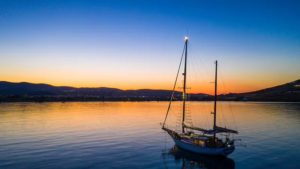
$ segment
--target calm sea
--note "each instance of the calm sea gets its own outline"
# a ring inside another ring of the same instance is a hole
[[[216,158],[194,155],[177,149],[169,136],[160,129],[159,123],[163,120],[168,102],[73,102],[71,103],[0,103],[0,168],[16,169],[27,168],[33,169],[38,168],[56,169],[61,168],[91,168],[154,169],[159,168],[163,169],[190,168],[220,169],[224,168],[253,169],[265,168],[280,169],[300,169],[300,103],[279,103],[221,102],[218,106],[218,121],[219,125],[239,130],[240,134],[234,138],[242,140],[237,142],[236,151],[227,158]],[[194,125],[209,128],[212,124],[212,102],[193,102],[189,104],[188,115]],[[178,101],[173,107],[167,122],[170,127],[177,128],[176,124],[180,115],[181,106]]]

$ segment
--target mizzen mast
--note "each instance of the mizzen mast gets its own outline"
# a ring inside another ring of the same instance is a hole
[[[214,116],[213,129],[214,130],[216,130],[216,126],[217,110],[217,74],[218,62],[216,59],[215,64],[215,84],[214,99],[214,114],[213,112]],[[216,136],[216,132],[214,132],[214,137]]]

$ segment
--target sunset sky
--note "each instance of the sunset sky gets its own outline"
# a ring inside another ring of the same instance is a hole
[[[263,1],[259,0],[243,1],[214,1],[184,0],[176,1],[138,0],[76,1],[50,0],[30,1],[0,0],[0,81],[44,83],[61,86],[90,87],[111,87],[123,89],[139,89],[143,88],[160,89],[171,89],[176,73],[184,43],[183,39],[186,34],[190,38],[189,53],[188,85],[192,92],[212,93],[212,85],[214,69],[214,60],[218,60],[220,65],[219,70],[220,93],[251,91],[300,79],[300,1]]]

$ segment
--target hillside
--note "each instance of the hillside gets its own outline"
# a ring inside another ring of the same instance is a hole
[[[79,88],[64,86],[54,86],[46,84],[36,84],[24,82],[19,83],[15,83],[3,81],[0,81],[0,101],[3,102],[26,101],[36,101],[40,102],[45,101],[165,101],[170,99],[172,91],[168,90],[154,90],[150,89],[130,90],[122,90],[114,88],[98,87],[100,88]],[[273,87],[251,92],[243,93],[233,93],[218,96],[219,100],[230,101],[285,101],[289,102],[296,101],[300,101],[300,79],[289,83]],[[191,100],[196,101],[213,100],[213,96],[206,94],[189,94]],[[181,93],[177,91],[174,96],[174,100],[181,100]]]
[[[300,100],[300,79],[295,81],[281,85],[256,91],[243,93],[239,93],[222,95],[220,97],[221,100],[226,100],[247,101],[276,101],[299,102]]]
[[[168,90],[152,90],[148,89],[132,90],[122,90],[114,88],[108,88],[104,87],[96,88],[78,88],[62,86],[54,86],[46,84],[35,84],[24,82],[16,83],[1,81],[0,84],[0,101],[128,101],[132,100],[134,101],[169,100],[172,91]],[[174,96],[180,98],[180,92],[176,92]]]

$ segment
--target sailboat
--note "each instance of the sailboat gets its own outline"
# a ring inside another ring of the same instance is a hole
[[[175,82],[173,90],[167,111],[164,121],[162,124],[162,130],[166,131],[171,137],[174,141],[177,147],[195,153],[200,154],[222,156],[226,156],[232,153],[235,149],[234,139],[228,137],[232,134],[238,134],[238,131],[224,127],[217,126],[217,102],[218,98],[217,91],[217,77],[218,63],[216,60],[215,64],[214,101],[213,121],[213,125],[211,129],[207,129],[189,125],[185,121],[186,116],[187,88],[187,66],[188,46],[189,38],[185,36],[184,50],[182,55]],[[182,108],[181,131],[179,132],[174,130],[166,126],[166,122],[170,109],[173,98],[175,91],[176,84],[182,61],[183,56],[184,57],[183,80],[182,103]],[[221,134],[225,134],[225,138],[220,136]]]

